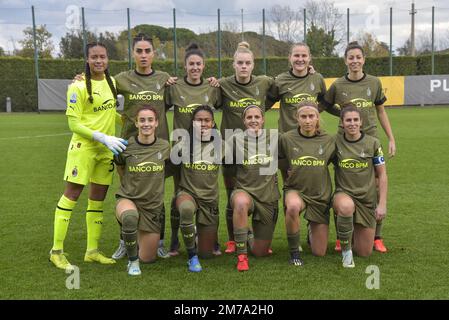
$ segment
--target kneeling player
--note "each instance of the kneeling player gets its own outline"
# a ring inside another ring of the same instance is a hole
[[[198,254],[202,257],[212,257],[217,237],[219,217],[218,202],[218,177],[222,156],[222,141],[216,128],[212,109],[206,105],[200,105],[193,112],[189,139],[190,143],[183,141],[173,150],[174,153],[178,152],[176,156],[182,156],[181,163],[179,190],[176,197],[176,206],[180,214],[180,227],[182,235],[188,254],[188,270],[192,272],[199,272],[203,270],[198,258]],[[195,239],[196,230],[198,234],[198,249],[196,248]],[[196,225],[194,221],[196,215]]]
[[[337,153],[335,168],[335,176],[336,190],[333,200],[333,206],[337,216],[337,230],[342,249],[342,258],[343,267],[351,268],[355,266],[352,253],[352,247],[359,256],[371,256],[376,226],[376,221],[381,221],[386,216],[387,188],[387,179],[386,168],[382,150],[379,140],[360,131],[362,124],[360,111],[355,106],[348,106],[341,111],[341,118],[344,131],[344,135],[337,135],[336,143]],[[379,191],[377,194],[376,183],[377,174]]]
[[[244,124],[247,129],[241,136],[236,135],[235,144],[233,148],[236,170],[236,181],[235,188],[231,195],[231,203],[233,212],[234,237],[236,244],[236,249],[238,257],[237,266],[238,271],[249,271],[247,242],[251,251],[255,256],[264,256],[269,255],[274,230],[278,214],[278,201],[280,197],[277,181],[277,154],[273,150],[277,151],[277,138],[272,142],[276,145],[270,147],[270,138],[263,129],[264,121],[264,116],[260,108],[255,105],[249,105],[242,114]],[[248,216],[252,214],[253,240],[249,235]],[[239,161],[237,153],[242,152],[243,157]]]
[[[284,199],[286,215],[285,219],[288,244],[290,252],[290,263],[296,266],[304,265],[299,253],[300,213],[304,211],[304,215],[309,224],[309,237],[312,253],[317,256],[325,256],[327,247],[329,224],[329,209],[332,192],[332,186],[328,166],[334,156],[335,150],[335,139],[322,131],[320,127],[320,120],[317,105],[309,100],[299,103],[296,116],[299,125],[297,129],[289,131],[281,136],[279,157],[288,159],[289,169],[288,176],[284,184]]]
[[[116,216],[121,224],[122,234],[129,260],[128,267],[128,274],[133,276],[141,274],[139,259],[144,263],[150,263],[155,261],[159,242],[161,225],[160,213],[164,198],[164,177],[165,167],[170,155],[170,149],[168,141],[156,137],[155,132],[158,125],[158,115],[156,109],[151,106],[141,106],[137,113],[135,124],[138,129],[138,135],[130,138],[127,150],[115,158],[121,180],[121,185],[116,195],[117,200],[116,207]]]

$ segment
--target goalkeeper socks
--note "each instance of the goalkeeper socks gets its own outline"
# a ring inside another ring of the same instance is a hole
[[[238,255],[243,254],[247,254],[247,248],[248,232],[248,228],[246,227],[247,228],[242,228],[234,229],[234,237],[236,244],[236,251]]]
[[[97,201],[88,199],[88,206],[86,214],[87,234],[87,251],[95,250],[98,249],[98,243],[101,236],[102,227],[103,221],[103,201]]]
[[[75,206],[77,202],[73,201],[62,195],[58,203],[55,211],[54,228],[54,239],[52,251],[63,251],[63,243],[65,239],[70,221],[70,216],[71,218],[72,211]]]
[[[351,243],[353,231],[353,216],[342,216],[338,215],[337,218],[337,233],[340,240],[342,251],[350,250],[351,248]]]

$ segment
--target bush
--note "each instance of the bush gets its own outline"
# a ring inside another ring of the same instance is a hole
[[[11,96],[13,111],[37,111],[37,85],[34,72],[34,60],[29,58],[13,57],[0,57],[0,63],[3,71],[0,76],[0,111],[6,111],[6,97]],[[76,74],[84,71],[84,65],[83,60],[73,59],[39,59],[39,77],[45,79],[71,79]],[[422,75],[431,73],[431,55],[425,55],[416,57],[393,57],[393,75]],[[342,58],[334,57],[327,58],[314,58],[312,63],[317,71],[325,77],[340,77],[346,73],[346,67]],[[365,66],[367,73],[379,76],[389,76],[389,57],[380,57],[378,58],[367,58]],[[287,57],[266,57],[267,75],[275,76],[289,69]],[[436,54],[435,59],[435,74],[449,74],[448,54]],[[164,71],[174,75],[174,63],[171,59],[164,61],[155,61],[153,65],[154,69]],[[218,59],[207,59],[204,77],[218,76]],[[114,75],[122,71],[128,70],[128,61],[110,61],[110,74]],[[233,74],[232,59],[224,57],[221,61],[222,76],[229,76]],[[263,58],[255,58],[254,75],[264,74]],[[183,61],[178,61],[177,76],[180,77],[184,75]]]

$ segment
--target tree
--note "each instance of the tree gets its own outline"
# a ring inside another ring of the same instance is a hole
[[[41,25],[36,27],[36,43],[38,54],[40,58],[52,58],[51,52],[55,49],[51,40],[52,34],[46,29],[46,25]],[[18,42],[22,45],[22,49],[17,51],[17,54],[24,57],[34,57],[34,50],[33,27],[28,27],[23,30],[24,36],[26,37]]]
[[[5,56],[5,52],[3,48],[1,46],[0,48],[0,56]]]
[[[330,41],[327,45],[335,43],[335,46],[342,43],[345,27],[342,19],[342,15],[335,6],[334,3],[327,0],[308,0],[305,5],[308,30],[313,30],[312,35],[319,35],[319,30],[322,29],[324,34]],[[331,49],[332,55],[336,47]],[[312,37],[311,41],[316,41]],[[324,51],[329,52],[329,48]],[[319,46],[321,44],[313,44]]]
[[[76,32],[68,33],[61,38],[59,45],[60,49],[60,54],[63,58],[70,59],[78,59],[84,57],[83,46],[83,34],[81,30]],[[87,43],[91,42],[96,40],[95,34],[87,30],[86,33]]]
[[[288,6],[274,5],[269,9],[268,14],[268,28],[271,34],[276,36],[279,40],[292,43],[302,40],[302,36],[301,28],[303,24],[303,20],[302,15],[299,11],[295,11]]]
[[[409,37],[405,42],[402,47],[397,48],[397,51],[399,55],[403,56],[410,55],[411,53],[411,41]]]
[[[323,57],[336,56],[335,51],[334,53],[335,48],[339,43],[339,41],[335,39],[335,35],[331,32],[327,32],[322,28],[317,27],[316,25],[312,25],[307,32],[306,39],[307,43],[310,48],[311,54],[313,56],[319,57]]]
[[[366,32],[359,34],[358,39],[359,44],[361,45],[364,50],[366,56],[371,57],[382,57],[389,56],[389,46],[384,42],[379,41],[373,34]]]

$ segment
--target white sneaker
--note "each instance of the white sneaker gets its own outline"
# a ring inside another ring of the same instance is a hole
[[[120,239],[119,247],[116,250],[112,256],[112,259],[117,260],[118,260],[126,256],[127,254],[126,248],[124,240]]]
[[[172,257],[170,255],[162,244],[158,247],[157,252],[158,257],[162,258],[166,259],[164,258],[168,258]]]
[[[344,268],[353,268],[355,267],[352,250],[344,250],[346,251],[342,251],[342,263]]]
[[[134,276],[141,275],[140,265],[139,263],[139,259],[137,259],[133,261],[129,261],[128,264],[127,269],[128,273],[130,276]]]

